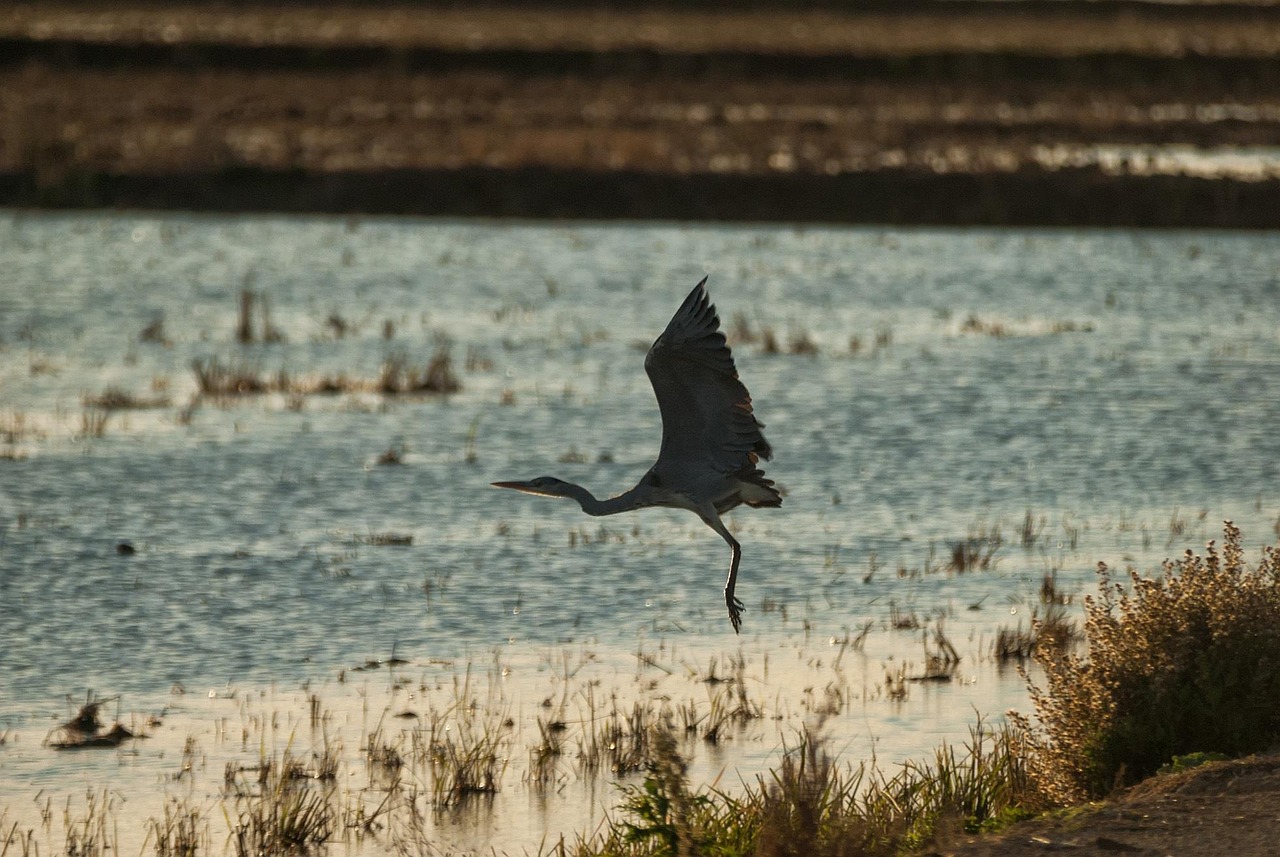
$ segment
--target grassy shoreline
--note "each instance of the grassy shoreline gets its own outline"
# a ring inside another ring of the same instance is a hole
[[[1280,762],[1266,757],[1246,763],[1217,761],[1272,749],[1280,733],[1280,681],[1266,667],[1280,650],[1280,550],[1268,546],[1252,568],[1245,563],[1239,530],[1227,521],[1220,550],[1212,541],[1201,556],[1188,552],[1149,577],[1130,571],[1128,587],[1118,587],[1106,566],[1099,566],[1099,596],[1086,599],[1086,654],[1073,652],[1069,638],[1040,622],[1035,658],[1044,671],[1043,686],[1029,685],[1037,719],[1010,711],[1007,723],[991,729],[979,718],[962,748],[943,744],[928,758],[888,772],[874,759],[845,765],[829,753],[822,732],[826,709],[814,709],[778,765],[732,794],[718,783],[691,789],[688,754],[699,739],[713,746],[730,730],[763,720],[766,709],[745,680],[745,661],[730,661],[728,676],[717,676],[715,660],[699,682],[716,686],[705,708],[663,695],[634,703],[597,697],[591,680],[571,701],[570,683],[591,659],[574,666],[566,655],[559,701],[546,697],[522,781],[535,794],[564,785],[562,765],[572,765],[582,777],[644,773],[643,783],[623,781],[614,811],[595,832],[541,845],[538,853],[560,855],[858,855],[886,857],[967,842],[974,847],[1023,847],[1017,840],[980,837],[1055,809],[1088,808],[1071,814],[1077,827],[1106,813],[1094,802],[1121,794],[1120,802],[1173,796],[1165,811],[1183,814],[1177,795],[1204,765],[1200,789],[1235,795],[1201,811],[1218,822],[1239,823],[1238,807],[1262,807],[1266,813],[1246,830],[1252,842],[1267,842],[1279,824],[1268,796],[1280,787]],[[330,711],[316,691],[305,690],[303,712],[263,711],[253,696],[239,702],[240,753],[256,749],[257,759],[227,761],[221,789],[214,800],[166,796],[163,817],[151,816],[141,843],[161,857],[219,852],[239,856],[312,853],[339,839],[402,855],[440,854],[438,820],[495,796],[518,747],[520,727],[500,686],[508,671],[498,664],[485,682],[468,667],[448,680],[420,678],[416,693],[395,671],[409,663],[394,656],[369,668],[389,671],[391,702],[375,717],[362,693],[358,744],[368,784],[363,786],[336,726],[353,714]],[[66,807],[62,827],[67,853],[94,857],[119,848],[118,802],[107,788],[89,791],[82,808]],[[136,730],[100,721],[104,701],[90,696],[79,712],[46,738],[47,748],[108,747],[135,740]],[[41,839],[57,845],[50,804],[41,830],[0,812],[0,853],[38,854]],[[179,783],[209,762],[196,737],[188,735],[170,782]],[[1156,823],[1142,831],[1146,841],[1168,846],[1167,829]],[[224,719],[215,743],[235,744],[235,722]],[[218,852],[211,821],[222,816],[226,843]],[[1061,830],[1061,813],[1034,821]],[[1222,779],[1262,777],[1249,789]],[[295,737],[310,734],[310,750],[295,746]],[[399,730],[392,717],[413,724]]]

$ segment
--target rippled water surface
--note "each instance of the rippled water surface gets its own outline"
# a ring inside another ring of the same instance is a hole
[[[0,811],[25,824],[43,804],[111,785],[127,846],[141,848],[141,821],[161,814],[164,795],[218,802],[224,763],[285,746],[304,753],[318,740],[306,714],[313,693],[354,760],[385,711],[418,713],[383,728],[409,743],[426,716],[477,696],[504,731],[506,769],[487,808],[433,823],[444,847],[518,849],[591,828],[618,795],[584,771],[571,741],[549,790],[526,775],[540,717],[581,724],[640,698],[704,719],[716,714],[714,675],[736,675],[764,716],[713,744],[690,739],[695,778],[733,783],[763,771],[802,724],[819,720],[843,758],[894,763],[966,736],[975,715],[1030,708],[1021,681],[991,657],[994,634],[1029,617],[1046,572],[1078,603],[1098,561],[1147,568],[1219,534],[1224,517],[1238,521],[1251,548],[1275,540],[1280,510],[1280,242],[1271,234],[910,230],[658,225],[521,225],[394,220],[6,214],[0,224],[0,736]],[[644,350],[704,273],[776,456],[766,470],[787,492],[784,507],[730,515],[745,552],[738,593],[748,605],[742,637],[734,639],[719,596],[728,550],[692,514],[661,510],[592,520],[571,504],[491,490],[490,481],[558,474],[606,496],[630,486],[656,455],[661,423],[642,365]],[[114,699],[103,709],[153,734],[118,750],[57,753],[40,742],[88,691]],[[419,369],[446,347],[462,389],[451,395],[384,395],[376,383],[390,357]],[[884,675],[921,673],[925,633],[941,627],[962,658],[951,682],[909,683],[905,701],[889,698]],[[263,394],[199,398],[193,363],[212,359],[285,388]],[[956,545],[970,542],[992,559],[983,570],[947,571]],[[249,344],[236,341],[238,304],[243,290],[258,297]],[[186,737],[197,740],[204,780],[176,778]],[[346,802],[374,800],[368,773],[352,762]],[[105,410],[93,401],[113,390],[147,407]],[[210,812],[215,853],[228,835],[221,815]],[[354,667],[394,656],[407,662],[358,673]],[[894,630],[892,614],[918,618],[919,630]]]

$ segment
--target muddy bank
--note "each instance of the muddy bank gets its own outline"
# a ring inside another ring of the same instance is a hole
[[[455,8],[312,3],[304,6],[122,6],[109,13],[67,4],[17,5],[0,15],[0,205],[59,207],[136,207],[542,217],[661,218],[858,222],[1277,227],[1280,115],[1280,12],[1252,5],[961,3],[846,8],[755,6],[731,10],[586,5]]]
[[[1214,857],[1221,854],[1259,855],[1272,853],[1280,828],[1275,808],[1280,792],[1280,758],[1270,755],[1209,764],[1180,773],[1154,776],[1112,800],[1057,813],[1017,825],[995,837],[970,837],[934,852],[949,857],[1007,857],[1064,852],[1083,857],[1106,857],[1119,853],[1176,854],[1182,857]]]

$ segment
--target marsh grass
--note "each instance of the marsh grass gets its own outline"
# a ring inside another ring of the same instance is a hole
[[[798,327],[792,329],[789,336],[787,350],[789,354],[800,356],[816,356],[819,352],[819,347],[807,330]]]
[[[37,431],[33,423],[29,421],[25,413],[12,410],[0,415],[0,440],[6,444],[12,446],[32,438],[44,436],[42,432]]]
[[[558,765],[564,754],[564,735],[568,728],[566,723],[559,718],[549,719],[539,716],[536,721],[539,737],[538,743],[530,749],[530,761],[524,780],[536,788],[544,788],[558,781],[560,777]]]
[[[1033,613],[1032,622],[1037,648],[1044,647],[1059,652],[1065,652],[1084,639],[1084,634],[1063,603],[1050,601],[1042,603]]]
[[[326,729],[322,731],[320,747],[312,752],[312,765],[301,769],[301,776],[307,778],[326,783],[336,782],[342,763],[343,755],[343,746],[341,741],[331,738]],[[315,722],[313,717],[313,729]]]
[[[885,697],[896,702],[904,701],[908,695],[907,681],[908,681],[905,665],[899,665],[896,670],[885,669],[885,678],[881,688]]]
[[[413,542],[413,535],[393,532],[371,532],[366,534],[354,536],[354,542],[359,545],[380,546],[411,546]]]
[[[993,568],[996,562],[995,554],[1002,544],[998,528],[994,532],[972,535],[964,540],[951,544],[950,560],[947,566],[948,571],[959,574]]]
[[[138,337],[140,342],[168,347],[172,346],[173,342],[167,334],[165,326],[165,319],[163,313],[158,313],[140,332]]]
[[[1025,513],[1023,521],[1019,529],[1020,541],[1023,549],[1031,549],[1039,539],[1047,524],[1047,520],[1043,515],[1037,518],[1029,507]]]
[[[412,364],[404,351],[394,351],[384,359],[376,383],[376,391],[386,395],[395,395],[419,393],[436,394],[451,394],[461,390],[461,384],[453,368],[449,346],[445,344],[439,346],[424,368]]]
[[[139,736],[118,721],[105,730],[100,717],[101,707],[110,701],[118,701],[119,697],[100,699],[91,690],[86,697],[86,701],[70,719],[46,734],[43,744],[56,750],[77,750],[97,748],[113,748]]]
[[[960,326],[961,333],[971,333],[989,336],[995,338],[1002,338],[1008,336],[1011,332],[1008,326],[1003,321],[985,320],[976,315],[971,313]]]
[[[87,406],[81,411],[79,426],[75,436],[79,439],[97,439],[105,436],[108,422],[111,414],[109,410],[95,406]]]
[[[1036,657],[1044,671],[1044,685],[1029,687],[1041,727],[1032,729],[1028,717],[1015,716],[1036,743],[1035,759],[1046,789],[1063,803],[1101,795],[1152,774],[1175,757],[1201,751],[1236,756],[1267,749],[1280,739],[1280,578],[1280,550],[1267,546],[1255,568],[1246,567],[1239,529],[1227,521],[1221,551],[1211,541],[1202,557],[1189,550],[1178,561],[1166,561],[1157,575],[1145,576],[1130,570],[1127,590],[1105,564],[1098,564],[1099,596],[1085,598],[1086,651],[1081,656],[1059,647],[1036,647]]]
[[[1059,591],[1055,574],[1051,572],[1044,574],[1038,594],[1039,603],[1033,607],[1030,624],[1025,627],[1020,620],[1015,627],[1002,626],[998,630],[993,646],[993,655],[998,662],[1023,661],[1033,656],[1039,647],[1044,646],[1060,651],[1066,651],[1081,641],[1084,635],[1068,606],[1072,604],[1074,597]]]
[[[586,700],[587,707],[578,743],[578,768],[581,776],[593,776],[605,769],[621,776],[642,769],[649,761],[649,737],[651,730],[660,723],[670,723],[671,713],[660,709],[651,702],[635,701],[629,711],[623,711],[616,694],[611,696],[611,705],[608,714],[598,712],[589,688]]]
[[[842,773],[832,757],[812,733],[804,732],[799,746],[785,753],[780,767],[758,779],[758,789],[747,798],[761,821],[754,849],[759,856],[848,854],[863,850],[872,838],[872,833],[865,820],[844,810],[854,804],[862,776],[861,768],[850,775]]]
[[[375,460],[378,465],[385,466],[392,466],[403,465],[406,452],[406,447],[402,444],[398,446],[394,444],[378,455]]]
[[[199,746],[194,735],[189,734],[184,741],[178,774],[173,775],[174,781],[193,777],[198,765],[203,763]],[[196,761],[201,757],[201,762]]]
[[[390,784],[396,781],[404,764],[404,759],[401,749],[402,740],[391,741],[385,736],[381,722],[376,728],[368,734],[364,748],[366,761],[372,777],[381,779]]]
[[[872,759],[853,767],[839,765],[815,730],[804,729],[796,746],[786,749],[780,766],[747,784],[739,797],[715,788],[690,790],[686,765],[669,730],[656,729],[651,741],[653,752],[643,785],[624,788],[620,814],[601,834],[570,849],[561,843],[549,853],[580,855],[760,855],[764,857],[884,857],[926,847],[962,830],[970,832],[995,828],[1047,805],[1026,767],[1022,732],[1007,728],[991,731],[979,720],[962,748],[944,744],[928,761],[906,764],[894,773],[884,773]]]
[[[1036,635],[1033,629],[1018,622],[1015,627],[1002,626],[998,631],[993,644],[993,657],[1002,664],[1011,661],[1023,661],[1031,657],[1035,649]]]
[[[271,391],[272,387],[268,380],[262,378],[259,367],[241,360],[225,363],[215,356],[193,360],[192,367],[200,394],[208,396],[238,396],[260,394]]]
[[[395,352],[384,359],[376,378],[366,379],[340,372],[335,374],[299,375],[283,369],[272,373],[263,371],[256,363],[240,358],[224,361],[216,356],[195,359],[191,364],[200,395],[216,398],[231,398],[276,393],[290,397],[287,406],[292,410],[301,410],[301,396],[329,396],[365,392],[385,395],[446,394],[458,392],[462,386],[452,366],[447,346],[440,346],[425,367],[412,366],[406,353]]]
[[[35,837],[35,830],[31,828],[20,829],[20,824],[16,821],[9,823],[8,809],[0,809],[0,857],[32,857],[39,854],[39,847]]]
[[[961,661],[960,655],[946,636],[939,621],[932,630],[933,646],[929,643],[930,637],[926,633],[924,640],[925,671],[920,675],[912,677],[915,681],[950,681]]]
[[[173,801],[165,803],[163,820],[152,818],[149,823],[148,835],[156,857],[195,857],[203,851],[207,851],[207,823],[202,823],[202,817],[199,809],[190,806],[183,801]]]
[[[483,702],[475,696],[469,669],[466,675],[455,681],[452,704],[443,710],[432,710],[427,717],[426,728],[412,730],[410,759],[430,784],[430,799],[433,806],[440,808],[457,806],[479,796],[492,795],[498,791],[510,759],[512,721],[507,712],[507,705],[496,686],[491,685],[487,700]]]
[[[621,808],[627,817],[617,828],[624,842],[644,848],[648,846],[658,853],[691,855],[699,853],[706,842],[697,816],[711,806],[710,796],[692,794],[688,787],[687,762],[679,754],[674,736],[669,728],[655,728],[652,737],[653,757],[646,762],[648,773],[642,785],[624,787]]]
[[[85,395],[82,399],[82,403],[86,409],[98,409],[104,411],[153,409],[169,407],[170,399],[165,396],[158,396],[149,398],[136,395],[121,388],[113,386],[96,395]]]
[[[118,798],[114,798],[108,789],[99,791],[89,790],[86,794],[84,813],[78,817],[72,814],[69,800],[64,810],[65,852],[66,857],[104,857],[116,851],[116,840],[114,814]]]
[[[896,600],[891,599],[889,603],[889,626],[895,630],[915,630],[921,627],[921,621],[913,610],[904,610],[897,605]]]
[[[740,654],[727,659],[731,672],[729,678],[722,678],[716,675],[716,661],[712,661],[705,681],[709,695],[709,710],[703,721],[703,739],[710,744],[717,744],[723,736],[724,727],[731,725],[740,727],[764,715],[764,705],[758,700],[751,697],[747,677],[745,660]]]
[[[431,775],[431,798],[436,807],[454,806],[474,797],[494,794],[499,790],[501,779],[507,767],[506,742],[495,729],[464,721],[457,729],[443,728],[430,734],[429,743],[421,752],[428,761]]]
[[[727,339],[730,345],[735,347],[756,342],[759,337],[746,314],[742,312],[736,312],[733,317],[726,332]]]
[[[307,775],[305,766],[286,751],[280,759],[265,759],[257,768],[228,771],[227,781],[230,794],[223,804],[237,857],[266,857],[285,854],[307,854],[330,840],[337,826],[337,816],[331,801],[333,788],[331,784],[317,788],[310,785],[313,778]],[[239,773],[257,773],[257,783],[246,783]]]
[[[250,344],[257,342],[272,344],[285,341],[284,333],[271,322],[270,303],[265,293],[243,288],[239,295],[237,323],[235,332],[237,341],[242,344]],[[255,316],[258,322],[255,329]]]

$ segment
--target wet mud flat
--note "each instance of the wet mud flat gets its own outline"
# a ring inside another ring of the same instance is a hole
[[[18,4],[0,14],[0,205],[49,207],[120,207],[586,218],[658,218],[842,222],[1275,227],[1280,223],[1280,9],[1246,4],[957,3],[684,5],[596,4],[493,6],[342,4],[195,6]]]

